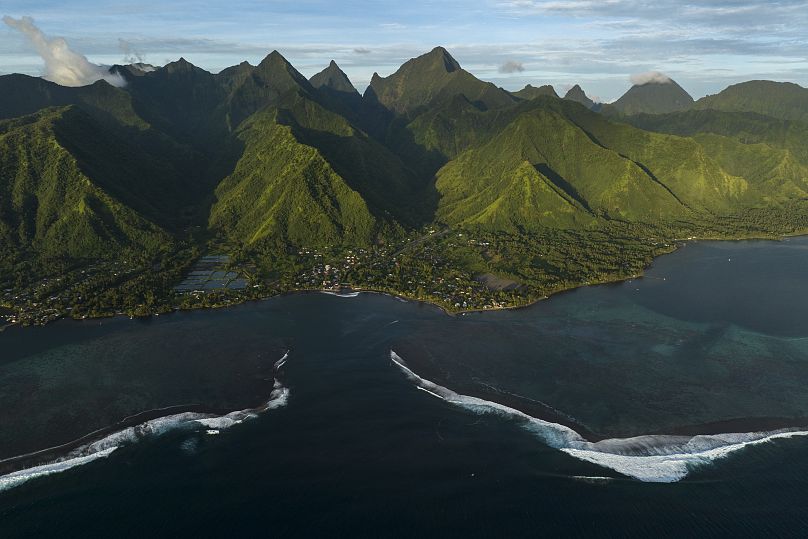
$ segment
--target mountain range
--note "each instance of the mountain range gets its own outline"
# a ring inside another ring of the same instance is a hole
[[[597,230],[616,222],[662,226],[740,218],[751,211],[806,216],[808,189],[808,90],[795,84],[764,81],[741,83],[695,102],[674,80],[637,84],[612,105],[594,103],[577,84],[561,99],[549,85],[509,92],[464,70],[445,48],[440,47],[407,62],[387,78],[375,74],[362,95],[335,62],[308,80],[276,51],[255,66],[243,63],[212,74],[182,59],[157,68],[141,64],[111,67],[127,81],[121,89],[102,82],[70,89],[36,77],[14,74],[0,77],[0,263],[59,258],[89,259],[125,249],[148,253],[165,250],[191,230],[203,230],[206,237],[247,249],[373,245],[429,224],[508,232],[552,229]]]

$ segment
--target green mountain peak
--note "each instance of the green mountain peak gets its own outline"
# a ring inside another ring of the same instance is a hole
[[[356,89],[346,74],[342,71],[334,60],[332,60],[327,68],[311,77],[310,82],[314,88],[322,88],[324,87],[337,92],[353,94],[358,94]]]
[[[739,112],[752,112],[785,120],[795,120],[808,123],[808,89],[793,83],[761,80],[754,80],[730,86],[718,94],[706,96],[697,102],[695,108]]]
[[[307,79],[296,69],[277,51],[273,51],[253,69],[247,71],[234,80],[232,89],[228,94],[223,105],[229,128],[232,132],[248,117],[263,108],[277,104],[284,95],[294,92],[313,93],[314,89]]]
[[[591,109],[595,106],[595,102],[587,96],[579,84],[575,84],[570,90],[568,90],[563,99],[574,101],[579,103],[590,109]]]
[[[482,109],[495,108],[512,104],[515,100],[509,93],[491,83],[481,81],[460,67],[459,63],[442,47],[436,47],[432,51],[407,61],[394,73],[387,77],[374,76],[366,93],[368,97],[374,97],[385,107],[397,114],[412,116],[436,103],[451,99],[454,95],[461,94]]]
[[[161,70],[169,73],[188,72],[198,71],[196,70],[203,71],[186,60],[184,57],[180,57],[178,60],[169,63],[164,66]]]
[[[684,110],[693,107],[694,99],[680,86],[673,80],[668,78],[664,81],[651,81],[634,85],[620,98],[611,105],[614,109],[623,114],[627,115],[643,113],[654,114],[660,114]]]
[[[528,84],[522,89],[512,94],[521,99],[531,100],[543,96],[559,97],[552,85],[543,85],[539,87],[532,86],[531,84]]]
[[[424,56],[423,58],[438,65],[442,65],[446,72],[453,72],[461,69],[460,65],[443,46],[438,46]]]

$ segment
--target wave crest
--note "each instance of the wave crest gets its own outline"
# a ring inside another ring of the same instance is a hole
[[[808,431],[793,429],[782,429],[774,431],[688,436],[650,435],[627,438],[613,438],[591,443],[572,428],[536,418],[510,407],[495,402],[460,394],[421,377],[410,369],[401,357],[391,350],[390,354],[391,360],[419,388],[438,398],[477,413],[497,414],[515,420],[550,447],[560,450],[580,460],[593,463],[639,480],[649,482],[675,482],[685,478],[692,469],[714,462],[749,446],[766,443],[779,439],[808,436]]]
[[[19,470],[0,476],[0,492],[16,487],[30,480],[66,471],[72,468],[83,465],[108,456],[121,447],[138,441],[147,437],[158,436],[174,430],[185,429],[208,429],[223,430],[254,418],[265,412],[285,406],[288,401],[290,390],[275,378],[272,391],[267,401],[258,407],[235,411],[220,415],[192,412],[185,412],[157,418],[114,432],[95,441],[77,448],[62,457],[46,463]],[[288,351],[277,363],[284,364],[288,356]]]

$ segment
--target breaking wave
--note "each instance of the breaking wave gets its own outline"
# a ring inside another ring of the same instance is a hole
[[[258,407],[235,411],[222,415],[193,412],[185,412],[157,418],[115,432],[88,444],[78,447],[65,455],[52,461],[16,471],[0,476],[0,492],[16,487],[30,480],[66,471],[72,468],[83,465],[108,456],[118,449],[148,437],[159,436],[170,431],[183,429],[196,430],[220,431],[254,418],[265,412],[285,406],[288,401],[290,390],[276,379],[268,400]],[[285,363],[288,356],[288,351],[275,365],[277,369]]]
[[[613,438],[591,443],[569,427],[530,416],[518,410],[495,402],[460,394],[423,378],[411,370],[400,356],[391,350],[390,355],[392,361],[420,389],[445,401],[477,413],[495,414],[515,420],[549,446],[581,460],[614,470],[622,474],[642,481],[670,483],[682,480],[695,468],[709,464],[749,446],[766,443],[779,439],[808,436],[808,431],[793,429],[783,429],[774,431],[688,436],[650,435],[627,438]]]

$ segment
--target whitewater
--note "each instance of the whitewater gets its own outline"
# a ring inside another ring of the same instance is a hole
[[[408,367],[403,359],[391,350],[390,359],[420,390],[449,403],[480,414],[494,414],[514,420],[548,446],[581,460],[611,469],[626,476],[645,482],[670,483],[682,480],[693,470],[735,453],[747,447],[771,442],[780,439],[808,436],[808,431],[796,429],[782,429],[773,431],[687,436],[663,435],[648,435],[626,438],[614,438],[593,442],[587,440],[572,428],[537,418],[510,407],[495,402],[460,394],[421,377]]]
[[[288,402],[290,390],[275,377],[269,399],[258,407],[233,411],[223,415],[210,414],[195,412],[184,412],[157,418],[114,432],[95,441],[79,447],[54,460],[19,470],[0,476],[0,492],[16,487],[34,479],[63,472],[109,456],[118,449],[149,437],[159,436],[171,431],[184,429],[193,430],[221,431],[255,418],[264,413],[285,406]],[[273,365],[276,372],[286,363],[289,355],[288,351]]]

